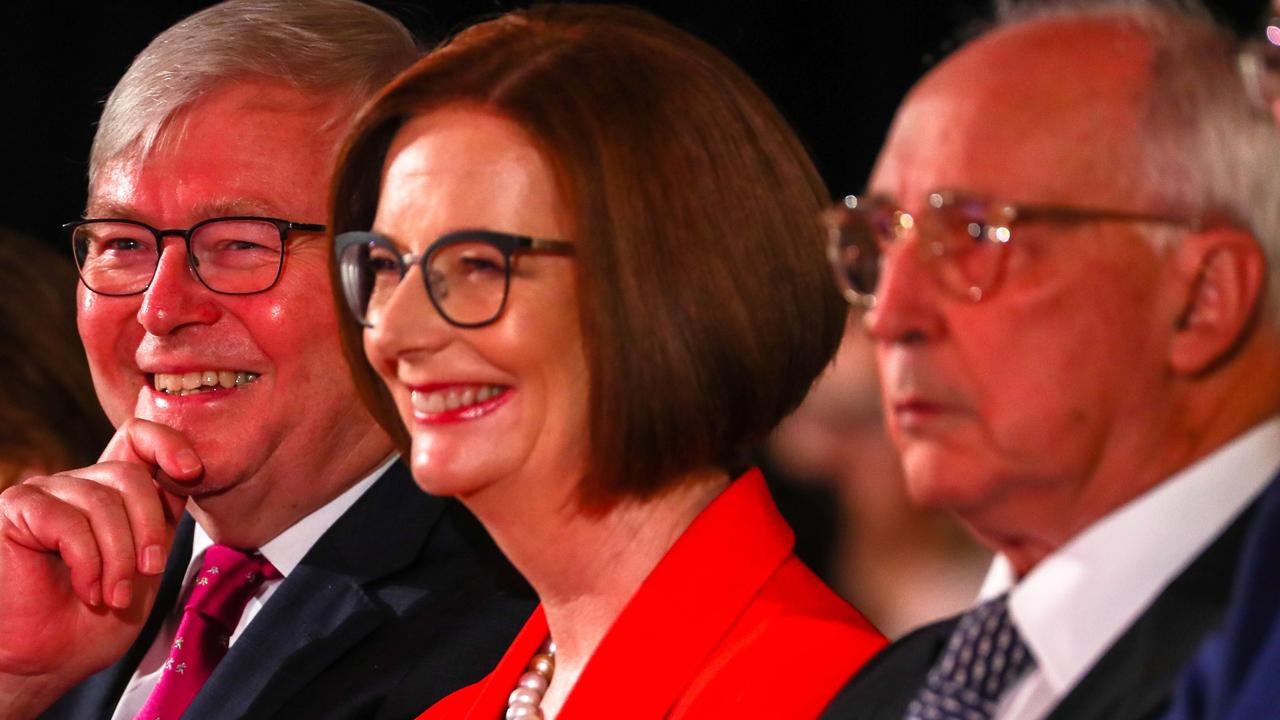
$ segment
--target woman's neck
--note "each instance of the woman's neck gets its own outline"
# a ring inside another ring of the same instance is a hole
[[[556,648],[555,673],[542,702],[544,716],[553,719],[599,643],[636,590],[692,521],[731,481],[726,474],[718,470],[693,473],[677,480],[667,491],[646,500],[625,499],[599,512],[585,512],[576,501],[576,488],[564,497],[505,506],[500,510],[472,507],[505,554],[530,583],[539,595]]]

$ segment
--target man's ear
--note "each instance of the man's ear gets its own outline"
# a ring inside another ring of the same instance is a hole
[[[1208,370],[1231,354],[1249,335],[1267,287],[1267,261],[1257,242],[1247,230],[1225,227],[1190,233],[1174,251],[1173,261],[1183,286],[1183,302],[1173,337],[1170,360],[1175,371],[1187,374],[1198,374]]]

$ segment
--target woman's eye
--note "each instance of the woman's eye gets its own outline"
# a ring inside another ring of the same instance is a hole
[[[368,267],[371,272],[376,273],[399,273],[399,263],[394,259],[386,257],[373,256],[368,259]]]
[[[501,264],[493,258],[477,256],[469,256],[461,259],[461,263],[466,270],[473,272],[500,272],[502,268]]]

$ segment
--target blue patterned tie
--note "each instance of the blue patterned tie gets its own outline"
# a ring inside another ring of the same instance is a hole
[[[929,671],[925,684],[907,708],[906,720],[987,720],[994,716],[1002,694],[1034,666],[1035,662],[1009,618],[1006,595],[1001,595],[974,608],[961,617],[940,660]]]

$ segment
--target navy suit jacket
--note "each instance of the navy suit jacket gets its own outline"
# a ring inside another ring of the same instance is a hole
[[[1197,654],[1180,683],[1168,720],[1257,720],[1263,718],[1280,718],[1280,483],[1275,483],[1263,499],[1244,551],[1231,605],[1223,628],[1208,639]]]
[[[1047,720],[1155,720],[1168,709],[1170,695],[1179,672],[1207,634],[1219,624],[1228,604],[1232,579],[1240,557],[1248,524],[1256,510],[1257,500],[1222,532],[1156,599],[1120,637],[1047,717]],[[958,618],[952,618],[922,628],[897,641],[871,660],[840,692],[821,716],[822,720],[902,720],[907,707],[945,647]]]
[[[192,718],[413,718],[440,698],[485,676],[495,665],[537,603],[535,597],[477,522],[457,501],[429,496],[417,488],[404,464],[397,462],[327,531],[280,586],[224,657],[183,716]],[[190,558],[194,525],[190,517],[182,518],[156,603],[138,639],[119,662],[83,681],[42,716],[51,720],[109,718],[128,682],[177,599]]]

